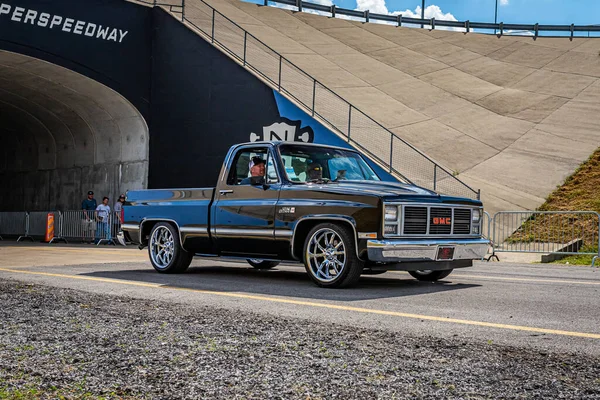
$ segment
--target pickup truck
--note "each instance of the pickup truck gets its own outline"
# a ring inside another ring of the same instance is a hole
[[[479,200],[446,196],[409,184],[382,181],[359,152],[345,148],[292,142],[255,142],[232,146],[225,158],[216,188],[139,190],[128,192],[123,209],[123,232],[127,239],[138,244],[141,250],[147,246],[151,263],[158,273],[180,273],[186,271],[194,256],[213,256],[243,258],[256,269],[272,269],[282,262],[301,262],[312,280],[321,287],[346,287],[356,284],[362,274],[379,274],[391,269],[407,271],[418,280],[435,281],[447,277],[453,269],[471,266],[473,260],[480,259],[487,253],[489,242],[481,236],[482,204]]]

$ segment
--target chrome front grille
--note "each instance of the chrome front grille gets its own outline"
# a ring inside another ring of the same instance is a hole
[[[453,234],[458,234],[463,235],[471,233],[471,213],[472,213],[471,209],[466,209],[457,208],[454,209],[453,226]]]
[[[398,233],[399,235],[412,236],[467,235],[471,235],[472,213],[472,208],[452,207],[416,205],[403,205],[402,208],[401,228]]]
[[[404,234],[409,235],[423,235],[427,233],[427,219],[428,211],[427,207],[405,207],[404,210],[403,226],[403,230]]]

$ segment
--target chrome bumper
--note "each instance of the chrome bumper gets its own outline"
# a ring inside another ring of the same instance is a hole
[[[391,240],[367,240],[367,248],[368,260],[376,262],[394,263],[401,262],[471,260],[482,259],[486,254],[490,245],[490,241],[486,239],[481,238],[479,239],[442,239],[435,240],[429,239],[419,240],[411,239],[403,240],[399,239]],[[438,259],[438,247],[450,247],[454,248],[452,259]]]

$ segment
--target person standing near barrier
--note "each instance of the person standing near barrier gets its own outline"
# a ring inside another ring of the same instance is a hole
[[[121,194],[119,197],[118,201],[114,204],[114,212],[115,218],[113,218],[113,226],[114,230],[112,231],[112,235],[114,236],[118,235],[122,223],[123,223],[121,214],[122,212],[123,203],[125,202],[125,195]]]
[[[97,220],[98,222],[96,233],[96,244],[99,244],[102,239],[107,240],[107,244],[111,242],[112,238],[110,228],[110,220],[111,210],[108,204],[109,198],[105,196],[102,201],[102,204],[98,205],[96,209]]]
[[[84,236],[86,240],[90,243],[92,243],[94,238],[94,231],[96,227],[96,222],[95,213],[97,206],[97,202],[94,196],[94,191],[88,191],[87,198],[83,200],[82,205],[82,210],[84,210],[84,218],[82,222],[83,226]]]

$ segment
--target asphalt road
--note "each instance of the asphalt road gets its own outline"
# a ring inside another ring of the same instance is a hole
[[[404,272],[389,272],[383,275],[362,277],[357,288],[338,290],[321,289],[312,284],[301,266],[284,265],[270,271],[255,271],[243,262],[225,262],[218,259],[196,259],[187,273],[182,275],[164,275],[154,272],[148,261],[146,252],[132,249],[39,245],[19,245],[9,242],[0,242],[0,277],[58,287],[71,288],[95,293],[124,295],[144,299],[174,302],[182,305],[195,304],[337,323],[349,326],[379,329],[401,335],[465,338],[479,343],[500,344],[537,349],[542,352],[581,353],[596,357],[600,355],[600,270],[588,267],[539,264],[477,263],[474,267],[456,271],[443,281],[436,283],[420,283]]]

